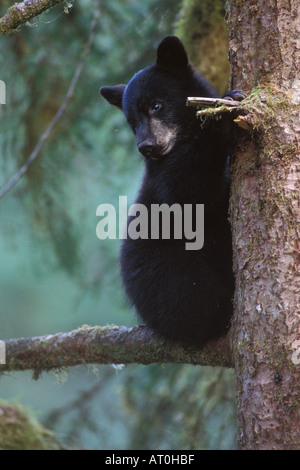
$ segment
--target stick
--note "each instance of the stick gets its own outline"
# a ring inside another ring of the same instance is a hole
[[[228,99],[217,98],[195,97],[188,97],[187,100],[187,106],[207,107],[222,106],[222,105],[230,107],[236,107],[241,105],[240,101],[236,101]]]

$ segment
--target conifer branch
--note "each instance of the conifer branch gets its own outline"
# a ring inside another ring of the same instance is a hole
[[[24,24],[28,21],[39,15],[50,8],[63,1],[64,0],[25,0],[22,2],[16,3],[9,8],[4,16],[0,18],[0,35],[6,35],[15,32],[18,27]]]
[[[232,367],[231,353],[228,339],[224,337],[209,343],[200,349],[189,347],[185,347],[178,343],[174,343],[157,336],[153,331],[146,327],[137,325],[132,327],[120,327],[114,326],[98,327],[91,327],[85,326],[70,332],[38,337],[13,339],[5,340],[5,364],[0,365],[0,371],[25,370],[34,370],[37,378],[40,372],[52,369],[73,366],[83,364],[122,364],[137,363],[141,364],[162,363],[185,363],[194,365]]]

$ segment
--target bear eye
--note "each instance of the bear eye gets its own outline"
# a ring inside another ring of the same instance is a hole
[[[151,104],[150,108],[150,112],[153,113],[157,112],[158,111],[162,108],[162,105],[159,103],[155,102]]]

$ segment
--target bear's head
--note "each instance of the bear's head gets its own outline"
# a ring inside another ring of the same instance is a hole
[[[191,96],[215,96],[208,84],[193,68],[189,62],[187,53],[180,39],[175,36],[167,36],[162,40],[157,49],[156,62],[135,74],[127,85],[105,86],[100,89],[100,93],[109,103],[122,109],[132,130],[136,136],[138,149],[146,158],[159,159],[170,154],[174,148],[192,138],[200,127],[195,115],[195,110],[186,106],[186,97]]]

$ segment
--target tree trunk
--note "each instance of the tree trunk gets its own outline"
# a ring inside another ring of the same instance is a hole
[[[234,162],[231,205],[236,279],[235,312],[231,334],[237,381],[237,390],[240,449],[300,449],[299,415],[300,403],[299,385],[300,371],[300,275],[300,238],[300,165],[299,144],[300,136],[299,111],[300,95],[299,64],[300,5],[298,0],[243,0],[231,0],[229,8],[230,52],[232,72],[232,89],[239,88],[249,92],[256,86],[256,90],[246,102],[250,106],[248,120],[254,129],[252,134],[246,132],[239,140]]]

